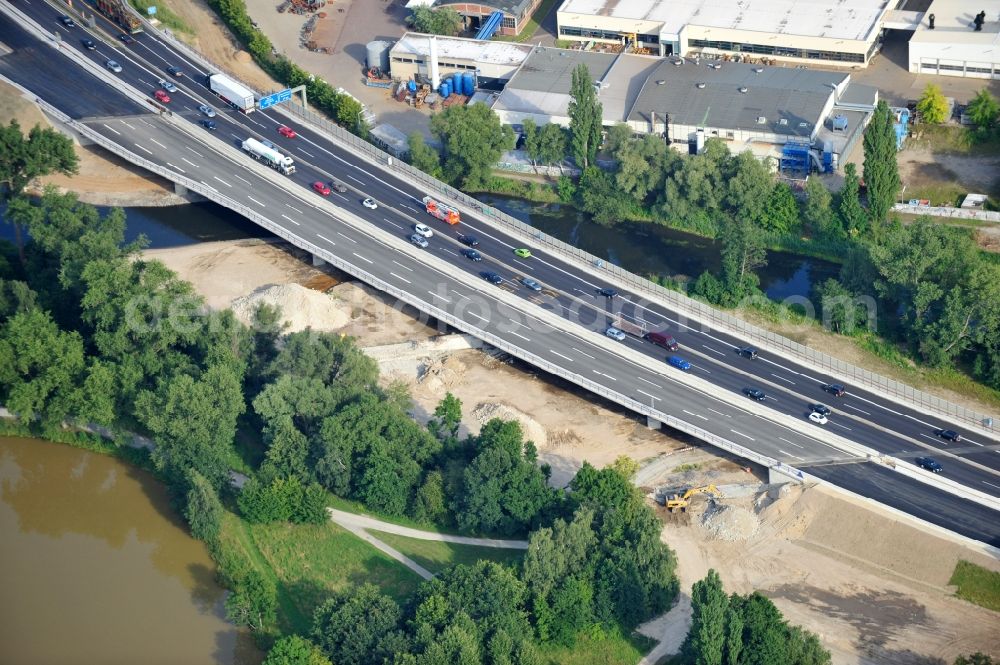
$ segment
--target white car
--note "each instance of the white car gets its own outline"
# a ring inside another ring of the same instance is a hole
[[[613,326],[606,328],[605,335],[609,337],[618,341],[625,341],[626,337],[625,333],[619,329]]]
[[[122,68],[119,63],[114,60],[108,60],[106,63],[106,67],[110,70],[115,73],[122,73]]]
[[[433,237],[433,230],[423,224],[419,223],[414,225],[415,232],[425,238],[429,238]]]
[[[828,420],[824,414],[815,411],[810,413],[808,417],[810,421],[818,424],[823,425],[827,424]]]
[[[216,116],[216,112],[208,105],[200,105],[198,110],[208,118],[213,118]]]
[[[377,204],[374,200],[370,198],[366,198],[366,199],[362,201],[363,206],[367,208],[373,210],[378,208]]]
[[[158,85],[162,88],[168,92],[172,93],[176,93],[178,89],[174,84],[168,81],[162,79],[158,81]]]
[[[429,244],[425,237],[424,237],[416,233],[410,236],[410,242],[420,248],[427,248]]]

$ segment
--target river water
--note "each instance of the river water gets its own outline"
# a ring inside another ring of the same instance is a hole
[[[223,611],[224,591],[214,582],[214,565],[203,545],[189,536],[183,523],[171,507],[164,487],[148,474],[110,457],[44,441],[0,436],[0,585],[4,596],[0,608],[0,663],[21,665],[218,663],[222,665],[261,662],[251,637],[225,621]]]

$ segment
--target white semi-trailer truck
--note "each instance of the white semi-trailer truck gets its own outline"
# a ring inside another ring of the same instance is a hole
[[[244,113],[251,113],[255,108],[255,101],[253,91],[223,74],[210,74],[208,78],[209,88],[227,103]]]
[[[290,175],[296,172],[293,159],[283,155],[276,150],[265,145],[256,139],[248,138],[242,142],[242,149],[255,159],[260,162],[276,170],[285,175]]]

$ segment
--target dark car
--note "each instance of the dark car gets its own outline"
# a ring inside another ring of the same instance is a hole
[[[664,332],[649,332],[644,335],[644,338],[654,344],[672,351],[678,350],[679,346],[675,339],[670,335]]]
[[[477,250],[471,249],[465,249],[460,252],[465,256],[465,257],[475,262],[482,261],[482,256]]]
[[[82,40],[82,45],[88,50],[96,50],[96,43],[89,39]]]
[[[470,247],[475,247],[479,245],[477,237],[470,235],[460,234],[458,237],[459,242],[466,245]]]
[[[59,20],[64,26],[69,28],[76,27],[74,20],[70,17],[66,15],[62,15]]]
[[[941,429],[937,429],[935,432],[936,435],[946,440],[954,442],[961,442],[961,437],[956,431],[952,430]]]
[[[823,386],[823,390],[827,392],[836,397],[843,397],[846,393],[846,389],[843,385],[839,384],[830,384]]]
[[[131,35],[126,33],[122,33],[118,35],[118,39],[125,45],[132,45],[136,43],[135,38]]]
[[[608,287],[604,287],[597,290],[599,295],[609,299],[618,296],[618,292],[616,289]]]
[[[943,468],[936,460],[930,457],[917,457],[914,462],[920,467],[931,472],[936,473],[942,472]]]
[[[758,357],[758,350],[754,347],[750,346],[746,346],[738,349],[739,354],[744,357],[754,360]]]
[[[179,68],[175,66],[166,67],[166,71],[171,75],[178,78],[183,76],[183,71]]]
[[[761,390],[757,388],[751,387],[747,387],[743,389],[743,393],[747,396],[757,401],[764,401],[766,397],[765,393]]]
[[[347,187],[343,184],[335,180],[330,182],[330,185],[333,190],[340,193],[347,193]]]
[[[816,403],[818,404],[811,404],[810,409],[814,412],[826,416],[830,415],[833,412],[830,408],[822,404]]]
[[[207,130],[214,131],[216,128],[216,121],[205,119],[200,122]]]
[[[480,276],[487,281],[493,284],[501,284],[503,281],[503,279],[498,273],[490,271],[485,271],[480,273]]]

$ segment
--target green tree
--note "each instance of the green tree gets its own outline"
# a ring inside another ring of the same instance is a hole
[[[325,657],[320,649],[308,640],[296,635],[291,635],[281,638],[274,643],[262,665],[332,665],[330,660]]]
[[[539,145],[539,160],[550,167],[553,164],[561,164],[565,158],[567,153],[567,138],[566,131],[560,126],[554,123],[550,123],[540,128]]]
[[[330,660],[338,665],[364,665],[392,658],[400,634],[401,610],[394,600],[383,594],[373,584],[365,583],[358,587],[335,594],[316,609],[313,619],[312,637]]]
[[[248,568],[236,579],[230,593],[225,602],[227,617],[235,624],[248,627],[251,631],[260,632],[272,625],[276,619],[277,591],[274,581],[253,568]]]
[[[437,406],[432,417],[428,422],[427,428],[433,435],[444,443],[449,443],[453,446],[455,445],[462,418],[462,402],[449,391]]]
[[[761,161],[749,151],[743,151],[733,157],[729,164],[725,189],[725,203],[732,216],[763,227],[771,193],[774,186],[774,178]]]
[[[283,416],[267,422],[263,432],[264,442],[268,445],[264,461],[261,465],[258,475],[266,485],[274,478],[287,477],[296,477],[307,483],[312,477],[307,462],[309,451],[309,440],[295,426],[291,417]]]
[[[0,204],[20,195],[29,182],[38,177],[55,172],[70,175],[78,172],[78,161],[71,139],[56,130],[35,125],[25,137],[16,119],[12,119],[7,127],[0,126]],[[15,222],[14,227],[16,241],[21,261],[25,261],[22,229]]]
[[[419,132],[413,132],[408,136],[409,156],[409,163],[415,168],[435,178],[440,179],[443,175],[440,162],[440,155],[437,150],[427,145],[423,135]]]
[[[184,513],[194,537],[212,546],[216,544],[221,528],[224,510],[215,488],[198,471],[192,470],[188,472],[187,482],[188,488]]]
[[[863,135],[864,160],[863,169],[864,179],[867,186],[868,211],[874,230],[879,231],[894,203],[900,187],[898,170],[896,140],[894,126],[894,117],[885,100],[879,100],[870,122]]]
[[[810,177],[806,183],[805,192],[805,198],[802,208],[802,219],[813,233],[820,237],[827,238],[843,237],[843,232],[835,223],[832,207],[832,197],[826,186],[817,177]]]
[[[767,264],[764,238],[761,229],[747,220],[736,219],[723,222],[720,239],[722,246],[723,280],[728,296],[728,306],[734,306],[743,298],[755,292],[759,283],[756,271]]]
[[[443,477],[440,471],[436,470],[428,473],[423,483],[417,492],[413,512],[414,519],[423,522],[436,522],[447,516],[447,509]]]
[[[573,70],[570,91],[571,100],[568,106],[569,126],[571,138],[570,142],[574,159],[581,169],[585,169],[594,164],[601,140],[603,109],[598,97],[590,72],[586,65],[580,64]]]
[[[709,569],[707,576],[693,585],[691,595],[692,625],[685,643],[684,650],[693,665],[724,665],[724,649],[726,641],[726,618],[729,602],[718,574],[714,569]]]
[[[729,599],[725,620],[725,641],[724,650],[725,658],[723,662],[727,665],[738,665],[742,662],[741,658],[743,647],[743,632],[744,628],[743,609],[743,598],[734,593]]]
[[[513,148],[515,143],[513,131],[509,126],[502,125],[497,115],[485,104],[451,106],[431,118],[431,132],[443,143],[444,173],[446,181],[465,188],[475,188],[487,182],[491,176],[493,166],[497,163],[502,153]]]
[[[966,109],[966,114],[980,133],[985,133],[991,130],[1000,115],[1000,105],[987,88],[984,87],[978,91],[974,98],[970,101]]]
[[[850,334],[866,329],[869,324],[869,312],[848,288],[835,279],[830,278],[815,287],[816,293],[820,303],[823,325],[831,331],[842,334]]]
[[[412,10],[411,15],[406,18],[406,22],[417,32],[448,36],[456,36],[461,29],[463,19],[455,10],[447,7],[437,9],[433,9],[428,6],[418,6]]]
[[[524,149],[533,166],[541,159],[541,131],[536,124],[531,118],[527,118],[522,121],[522,128],[524,140]]]
[[[860,182],[855,163],[848,163],[845,167],[844,185],[839,194],[838,211],[844,231],[851,236],[856,236],[867,228],[867,216],[860,202]]]
[[[921,121],[931,124],[940,124],[947,120],[948,104],[939,86],[930,82],[925,88],[920,98],[917,103],[916,110],[920,115]]]
[[[962,655],[955,659],[954,665],[993,665],[994,661],[991,656],[980,652],[968,655],[969,656]]]
[[[781,235],[786,235],[796,232],[800,225],[798,204],[791,189],[786,183],[778,182],[772,188],[767,200],[765,210],[761,221],[766,230]]]

